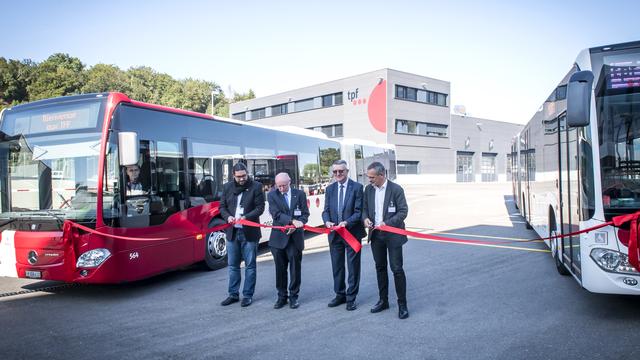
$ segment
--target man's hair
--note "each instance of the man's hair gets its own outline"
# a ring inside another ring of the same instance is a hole
[[[385,175],[385,168],[382,163],[378,162],[372,162],[367,168],[367,170],[375,169],[377,175]]]
[[[244,171],[247,172],[247,168],[245,164],[241,162],[239,162],[235,164],[232,169],[233,173],[240,171]]]
[[[347,161],[346,161],[342,159],[338,159],[340,160],[335,160],[332,164],[332,169],[333,171],[333,167],[337,165],[344,165],[347,171],[348,169],[349,171],[349,167]]]

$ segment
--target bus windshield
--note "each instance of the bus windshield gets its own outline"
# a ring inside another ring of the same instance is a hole
[[[628,213],[640,209],[640,52],[636,51],[601,56],[601,62],[602,66],[595,91],[596,112],[598,127],[604,212],[607,218],[623,213]]]
[[[98,164],[101,140],[102,100],[86,100],[81,101],[50,103],[39,106],[20,106],[4,111],[0,126],[0,222],[8,218],[14,219],[39,217],[52,218],[56,220],[69,219],[90,222],[96,218],[96,200],[97,196]]]

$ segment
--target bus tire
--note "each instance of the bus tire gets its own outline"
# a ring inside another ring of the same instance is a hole
[[[522,211],[525,222],[525,225],[526,229],[531,229],[533,228],[530,224],[527,218],[527,210],[526,204],[524,198],[524,193],[522,196]]]
[[[205,244],[205,265],[208,270],[216,270],[225,267],[227,264],[227,258],[226,235],[225,231],[219,231],[215,232],[207,233]]]
[[[557,232],[555,227],[549,232],[550,240],[550,248],[552,256],[554,260],[557,272],[561,275],[566,276],[571,274],[564,265],[560,259],[562,255],[561,250],[559,246],[561,240],[557,236]]]

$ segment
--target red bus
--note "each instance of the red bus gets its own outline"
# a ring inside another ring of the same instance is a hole
[[[320,213],[323,205],[323,188],[330,182],[329,167],[338,158],[356,159],[351,176],[363,179],[366,165],[373,159],[384,161],[395,178],[395,153],[392,147],[345,144],[314,133],[298,134],[216,117],[134,101],[120,93],[102,93],[48,99],[5,109],[0,116],[0,276],[92,283],[117,283],[141,279],[203,261],[213,270],[227,263],[224,232],[206,233],[219,220],[217,207],[223,184],[231,179],[231,166],[238,161],[246,162],[251,177],[263,183],[265,192],[272,189],[276,172],[286,171],[291,175],[292,185],[307,191],[312,215],[311,225],[321,225]],[[62,225],[67,219],[85,227],[68,229]]]

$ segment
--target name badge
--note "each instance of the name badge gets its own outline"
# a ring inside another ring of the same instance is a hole
[[[389,213],[394,213],[396,212],[396,208],[394,207],[389,207],[388,210]]]
[[[301,211],[300,209],[296,209],[295,211],[294,209],[294,216],[301,216]]]

